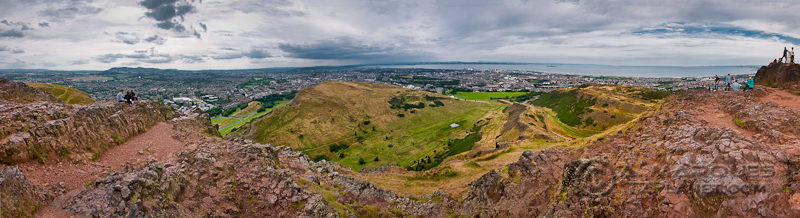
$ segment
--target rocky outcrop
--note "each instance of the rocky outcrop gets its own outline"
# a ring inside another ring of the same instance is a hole
[[[766,86],[780,88],[791,91],[791,92],[800,93],[800,65],[785,63],[783,64],[772,64],[768,66],[762,66],[757,72],[754,78],[755,82],[758,84]]]
[[[130,170],[110,175],[95,182],[67,201],[65,209],[78,214],[103,217],[114,216],[207,216],[282,217],[303,215],[315,217],[331,217],[355,215],[411,216],[445,216],[443,207],[434,202],[422,203],[395,195],[366,182],[336,172],[342,169],[340,165],[325,161],[315,163],[301,153],[285,147],[277,147],[240,141],[224,141],[218,143],[201,145],[196,151],[183,151],[175,164],[150,163],[148,167],[140,170]]]
[[[31,217],[37,211],[49,202],[53,200],[53,196],[42,189],[36,186],[28,180],[18,167],[3,167],[0,173],[0,193],[2,196],[2,201],[0,201],[0,216],[5,217]]]
[[[13,104],[23,104],[35,102],[39,101],[43,101],[53,103],[62,103],[61,100],[45,92],[29,86],[21,82],[14,82],[10,81],[0,78],[0,105]]]
[[[175,113],[173,109],[157,102],[142,101],[131,105],[118,103],[110,101],[101,101],[86,106],[74,108],[62,104],[44,103],[22,104],[11,105],[1,111],[3,131],[7,136],[0,141],[0,160],[4,163],[19,163],[31,160],[40,160],[58,156],[74,160],[93,159],[98,157],[103,151],[112,146],[119,145],[129,138],[145,131],[150,127],[159,122],[171,119]]]
[[[507,173],[492,171],[471,184],[459,210],[460,215],[502,216],[522,216],[569,217],[586,216],[609,217],[692,217],[700,216],[735,217],[800,217],[800,166],[800,145],[797,132],[798,111],[759,100],[764,93],[757,90],[753,92],[722,92],[688,91],[671,96],[657,113],[643,119],[626,131],[575,151],[561,150],[546,150],[539,152],[525,152],[516,163],[509,165]],[[718,107],[731,116],[730,120],[709,122],[701,117],[708,107]],[[730,122],[732,127],[716,125],[720,122]],[[734,118],[741,119],[734,125]]]

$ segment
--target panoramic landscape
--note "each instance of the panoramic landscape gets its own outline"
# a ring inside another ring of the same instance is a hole
[[[800,69],[794,47],[800,48],[800,4],[783,1],[702,1],[682,2],[552,0],[534,1],[246,1],[141,0],[125,2],[92,0],[13,1],[0,1],[0,140],[0,217],[800,217]]]

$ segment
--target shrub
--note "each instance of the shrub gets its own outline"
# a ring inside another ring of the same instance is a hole
[[[366,164],[365,160],[364,159],[360,157],[358,161],[359,166],[360,165],[362,165]]]
[[[343,143],[341,144],[337,144],[329,145],[329,151],[333,153],[335,153],[339,151],[344,150],[350,147],[349,146],[349,145]]]
[[[744,122],[738,119],[739,118],[734,118],[734,121],[735,125],[741,128],[744,128]]]
[[[313,160],[313,161],[317,162],[323,160],[328,160],[328,157],[324,155],[318,155],[314,157]]]
[[[374,162],[379,162],[380,161],[379,157],[376,156],[374,159]]]

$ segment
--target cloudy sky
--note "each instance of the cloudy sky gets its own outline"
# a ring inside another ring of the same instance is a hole
[[[800,46],[800,1],[700,0],[647,1],[637,0],[488,0],[471,1],[453,0],[250,0],[239,1],[217,0],[0,0],[0,68],[37,68],[75,70],[101,70],[117,66],[192,69],[229,69],[433,61],[547,62],[622,65],[759,65],[777,57],[784,46]]]

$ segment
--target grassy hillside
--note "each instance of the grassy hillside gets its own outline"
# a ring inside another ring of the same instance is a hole
[[[556,124],[565,124],[569,126],[562,126],[565,131],[575,136],[583,137],[597,133],[613,126],[627,122],[653,106],[658,100],[670,94],[669,92],[626,86],[596,85],[584,85],[579,87],[567,89],[562,89],[542,94],[539,98],[530,103],[534,105],[551,109],[557,119]]]
[[[243,118],[239,119],[234,119],[231,126],[231,124],[224,126],[220,124],[220,128],[219,131],[222,136],[226,136],[232,132],[236,131],[239,128],[250,123],[250,122],[254,120],[262,117],[270,113],[274,109],[282,106],[287,102],[283,101],[284,102],[277,102],[273,107],[267,108],[259,112],[259,109],[254,110],[252,116],[247,115]],[[259,108],[261,105],[259,103]]]
[[[77,89],[59,85],[42,83],[28,83],[27,85],[47,92],[63,101],[68,104],[73,104],[86,105],[96,101],[86,93]]]
[[[244,135],[259,142],[290,146],[303,151],[312,158],[333,160],[357,170],[362,168],[393,164],[412,169],[427,169],[436,165],[445,157],[471,149],[478,136],[477,133],[488,120],[484,119],[488,112],[499,110],[505,106],[499,104],[464,101],[426,92],[411,90],[387,85],[364,83],[334,82],[325,82],[316,86],[300,91],[288,106],[276,109],[271,115],[255,121]],[[450,127],[454,122],[458,127]]]
[[[464,99],[473,100],[481,100],[502,99],[512,99],[519,96],[525,95],[528,92],[459,92],[453,95],[453,96]]]

